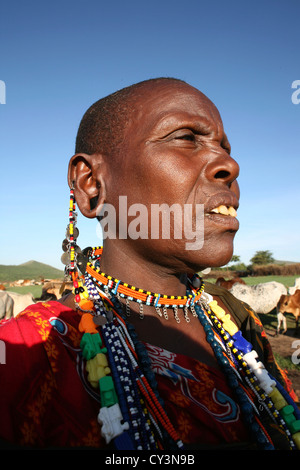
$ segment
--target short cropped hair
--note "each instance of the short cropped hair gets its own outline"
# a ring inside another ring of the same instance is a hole
[[[130,121],[131,113],[135,111],[134,104],[134,98],[141,95],[146,85],[150,83],[158,83],[167,80],[177,82],[185,83],[184,81],[176,78],[161,77],[147,80],[126,87],[95,102],[85,113],[80,123],[76,139],[75,153],[85,153],[90,155],[102,153],[108,155],[118,153],[122,142],[123,142],[126,125]]]

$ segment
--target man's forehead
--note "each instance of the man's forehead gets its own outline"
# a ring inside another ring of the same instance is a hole
[[[170,80],[159,82],[151,82],[144,84],[142,90],[137,89],[133,94],[132,98],[136,105],[147,105],[150,101],[150,105],[153,102],[159,102],[164,99],[174,102],[178,101],[178,102],[183,100],[181,99],[192,100],[198,99],[204,103],[214,105],[201,91],[194,87],[184,82]]]
[[[132,118],[132,122],[140,124],[143,122],[150,125],[165,117],[177,116],[181,113],[185,115],[204,117],[214,120],[221,120],[218,110],[208,97],[197,89],[185,83],[169,81],[161,83],[147,84],[143,92],[139,92],[133,97]]]

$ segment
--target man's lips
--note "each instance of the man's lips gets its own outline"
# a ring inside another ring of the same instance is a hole
[[[230,192],[221,192],[223,193],[218,193],[212,196],[205,205],[205,215],[216,223],[230,226],[230,229],[237,230],[239,226],[239,222],[236,218],[239,204],[238,200],[234,194]]]
[[[211,196],[205,204],[204,210],[206,214],[215,213],[225,215],[229,215],[236,218],[236,211],[239,206],[239,202],[237,198],[234,193],[228,191],[224,191],[215,194]]]

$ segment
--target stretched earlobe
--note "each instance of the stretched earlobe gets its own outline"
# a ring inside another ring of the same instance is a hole
[[[74,186],[74,193],[78,208],[85,217],[90,218],[95,218],[100,213],[106,198],[106,189],[104,175],[105,163],[104,163],[101,155],[76,154],[71,159],[69,163],[68,174],[68,182],[70,187]]]

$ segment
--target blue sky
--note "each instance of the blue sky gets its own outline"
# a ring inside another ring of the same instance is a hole
[[[300,79],[299,46],[300,42],[299,23],[300,5],[297,0],[225,1],[204,2],[193,0],[187,2],[156,0],[150,2],[124,1],[18,1],[2,2],[0,9],[0,79],[6,84],[6,104],[0,104],[1,207],[0,264],[18,264],[33,259],[64,269],[60,259],[62,242],[68,220],[68,190],[66,177],[69,158],[73,155],[75,138],[79,122],[86,109],[98,99],[118,89],[144,79],[160,76],[173,76],[185,80],[205,93],[219,108],[232,148],[232,154],[240,164],[241,203],[238,216],[241,227],[235,241],[235,252],[246,264],[257,250],[270,250],[276,259],[300,261],[299,183],[300,165],[299,153],[300,105],[292,103],[292,82]],[[80,246],[100,244],[96,223],[79,216]]]

